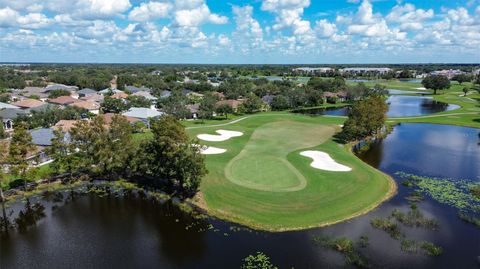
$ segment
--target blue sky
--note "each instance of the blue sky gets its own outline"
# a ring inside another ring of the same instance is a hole
[[[355,63],[480,62],[480,0],[323,0],[152,0],[0,0],[0,62],[101,62],[124,63],[245,63],[265,64],[298,63],[310,64],[333,63]]]

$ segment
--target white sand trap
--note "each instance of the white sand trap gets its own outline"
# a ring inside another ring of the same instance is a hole
[[[200,153],[204,155],[208,155],[221,154],[225,153],[228,150],[224,149],[215,147],[211,147],[204,145],[193,144],[191,145],[197,147],[200,149]]]
[[[244,134],[241,132],[235,131],[221,130],[217,130],[216,132],[220,135],[200,134],[196,136],[201,140],[215,142],[220,142],[228,140],[231,138],[236,137],[242,136]]]
[[[206,155],[222,154],[226,152],[227,150],[225,149],[214,147],[203,146],[201,149],[200,153]]]
[[[424,87],[419,87],[414,89],[418,90],[426,90],[426,88]]]
[[[308,157],[313,159],[313,162],[311,164],[312,167],[318,169],[329,171],[340,172],[345,172],[353,170],[349,167],[338,163],[333,159],[330,156],[330,155],[324,152],[318,151],[304,151],[300,153],[303,156]]]

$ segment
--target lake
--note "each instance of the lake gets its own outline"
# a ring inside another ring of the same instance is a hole
[[[427,115],[440,112],[449,111],[460,108],[460,106],[453,104],[448,104],[436,101],[432,97],[420,96],[414,96],[392,95],[386,101],[389,105],[389,109],[386,115],[389,117],[406,117]],[[320,108],[308,109],[310,108],[294,110],[294,113],[298,113],[316,116],[326,115],[335,116],[347,116],[349,111],[348,105],[347,107],[335,108]]]
[[[9,237],[0,239],[0,268],[239,268],[242,258],[261,250],[271,257],[273,263],[282,268],[321,268],[344,267],[344,259],[339,253],[314,245],[312,235],[328,235],[334,237],[348,237],[355,240],[364,234],[369,237],[370,245],[362,251],[375,267],[388,268],[477,268],[480,251],[480,230],[472,225],[464,223],[456,216],[457,210],[427,198],[418,205],[422,213],[439,221],[440,229],[435,231],[419,228],[401,227],[408,238],[431,241],[443,247],[445,253],[437,258],[402,252],[399,241],[391,238],[383,231],[371,227],[370,222],[371,217],[388,217],[393,209],[408,210],[408,204],[405,198],[412,190],[399,184],[399,194],[369,214],[333,226],[297,232],[273,233],[262,232],[245,229],[237,225],[212,218],[197,220],[168,202],[162,203],[137,195],[99,197],[89,193],[67,202],[40,201],[45,205],[45,216],[32,228],[25,232],[11,232]],[[399,182],[402,182],[394,173],[401,171],[423,175],[459,178],[480,182],[480,162],[479,129],[426,124],[404,124],[395,127],[389,136],[373,145],[370,150],[360,155],[363,160],[387,173]],[[16,211],[24,206],[18,202],[9,209]]]

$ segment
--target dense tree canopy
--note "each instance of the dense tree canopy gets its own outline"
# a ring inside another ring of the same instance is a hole
[[[339,138],[345,141],[350,141],[363,138],[377,134],[379,130],[383,127],[386,119],[386,112],[388,111],[388,107],[383,96],[379,95],[372,95],[364,99],[355,102],[351,107],[349,112],[347,121],[345,122],[341,133],[339,134]]]
[[[439,75],[431,75],[433,76],[429,76],[424,79],[423,78],[422,84],[425,88],[429,89],[434,90],[434,94],[436,94],[438,90],[442,90],[450,88],[450,81],[447,77]]]

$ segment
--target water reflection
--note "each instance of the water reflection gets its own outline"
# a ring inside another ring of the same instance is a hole
[[[448,111],[460,108],[460,106],[452,104],[448,104],[436,101],[432,97],[418,96],[408,96],[392,95],[385,101],[389,104],[389,109],[387,113],[387,117],[405,117],[426,115],[441,112]],[[343,116],[347,116],[349,111],[349,107],[343,107],[341,108],[335,108],[303,109],[294,110],[294,113],[298,113],[315,116],[324,115]]]
[[[327,235],[334,238],[345,237],[356,240],[363,235],[369,236],[370,245],[361,251],[378,268],[475,268],[480,250],[480,230],[471,224],[467,224],[458,219],[456,210],[427,198],[419,204],[419,209],[425,217],[438,220],[440,227],[438,231],[402,226],[402,231],[408,238],[431,241],[443,247],[445,254],[436,258],[402,252],[399,241],[391,238],[387,233],[371,227],[370,220],[374,217],[387,218],[395,208],[407,212],[410,208],[405,198],[413,191],[399,184],[399,194],[378,208],[366,215],[333,226],[297,232],[270,233],[241,229],[237,225],[215,219],[198,219],[180,210],[171,203],[161,203],[146,196],[133,194],[120,196],[112,195],[99,196],[91,194],[84,195],[76,194],[75,199],[70,199],[69,192],[64,193],[64,200],[49,194],[43,202],[46,216],[26,233],[11,233],[10,237],[0,240],[0,268],[234,268],[239,268],[242,258],[261,250],[271,257],[272,262],[282,268],[332,268],[345,267],[344,257],[337,252],[316,246],[312,241],[314,235]],[[391,135],[360,156],[364,160],[396,178],[395,172],[402,171],[424,175],[471,179],[480,181],[477,177],[480,173],[480,150],[477,145],[479,129],[425,124],[404,124],[396,127]],[[12,206],[10,210],[20,211],[26,206],[20,203]]]

